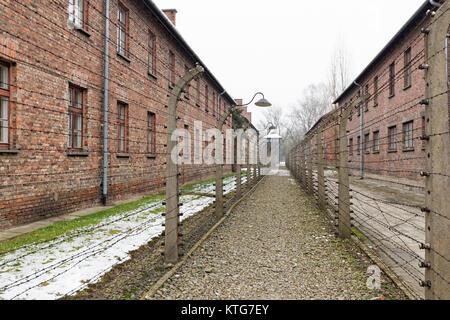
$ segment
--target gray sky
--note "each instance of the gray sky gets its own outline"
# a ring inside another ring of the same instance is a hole
[[[269,1],[265,0],[154,0],[160,9],[177,8],[177,29],[233,98],[243,98],[246,103],[258,91],[262,91],[273,104],[284,108],[288,112],[301,96],[303,89],[310,84],[326,80],[332,54],[338,43],[343,41],[351,56],[352,79],[359,74],[422,4],[425,0],[322,0],[318,1],[292,0]],[[261,116],[257,107],[252,107],[253,121],[256,125]]]

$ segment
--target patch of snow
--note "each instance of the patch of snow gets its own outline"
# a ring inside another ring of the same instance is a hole
[[[105,219],[97,225],[79,229],[69,235],[62,236],[49,242],[27,245],[17,250],[0,256],[0,299],[54,300],[67,295],[71,295],[100,280],[102,276],[116,265],[124,262],[130,259],[129,252],[136,250],[161,234],[164,229],[161,224],[166,220],[161,213],[165,208],[160,200],[131,211],[122,213]],[[180,197],[180,201],[185,204],[179,209],[183,215],[180,220],[184,220],[212,204],[215,198],[185,195]],[[232,192],[235,187],[235,177],[224,178],[224,195]],[[194,188],[197,192],[214,194],[214,185],[211,183]],[[243,177],[241,182],[245,183],[247,178]]]

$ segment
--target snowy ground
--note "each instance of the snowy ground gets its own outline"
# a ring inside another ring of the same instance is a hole
[[[49,242],[27,245],[15,251],[0,256],[0,299],[28,299],[51,300],[74,294],[78,291],[97,281],[114,266],[130,259],[129,252],[133,251],[149,242],[164,230],[162,226],[164,207],[161,202],[154,202],[146,205],[136,210],[125,212],[103,220],[100,224],[73,231]],[[180,210],[183,214],[182,221],[207,207],[213,202],[214,198],[186,195],[180,197],[183,205]],[[212,183],[204,185],[200,184],[194,188],[193,192],[214,194],[214,187]],[[224,179],[224,193],[228,194],[235,189],[235,176]],[[242,182],[247,181],[244,176]]]

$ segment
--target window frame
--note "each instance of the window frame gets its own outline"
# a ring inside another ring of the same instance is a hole
[[[183,153],[182,157],[185,162],[189,162],[191,159],[190,160],[191,153],[189,152],[191,148],[191,145],[189,145],[189,141],[190,142],[188,138],[189,138],[190,131],[189,126],[188,124],[184,124],[183,129],[184,127],[185,133],[184,131],[185,135],[183,135],[183,147],[184,145]]]
[[[361,142],[362,144],[361,140],[361,136],[358,136],[357,139],[357,155],[361,155]]]
[[[212,106],[213,104],[212,113],[213,117],[216,117],[216,103],[217,99],[216,97],[216,93],[213,89],[213,96],[212,94],[213,101]]]
[[[395,96],[395,62],[393,62],[389,67],[389,96],[390,98]]]
[[[365,101],[365,112],[369,111],[369,99],[368,97]],[[368,95],[369,95],[369,84],[366,84],[365,87],[365,94]]]
[[[380,146],[379,142],[380,132],[379,130],[373,132],[373,141],[372,145],[373,149],[373,153],[379,153],[380,151]]]
[[[76,30],[82,30],[87,31],[88,25],[88,7],[89,1],[87,0],[81,0],[83,2],[82,4],[81,15],[82,15],[80,20],[81,24],[82,25],[77,25],[76,18],[77,14],[75,10],[75,2],[79,2],[80,0],[73,0],[69,0],[69,10],[71,5],[72,7],[72,12],[69,12],[69,20]]]
[[[148,111],[147,114],[147,152],[151,155],[155,155],[156,153],[156,115],[154,112]],[[151,143],[150,140],[150,134],[151,136]]]
[[[4,98],[6,98],[7,104],[7,116],[6,120],[7,128],[7,135],[6,133],[7,142],[0,142],[0,149],[7,149],[10,147],[11,141],[11,129],[10,131],[11,125],[10,126],[11,120],[11,104],[10,100],[11,92],[10,88],[11,80],[11,65],[8,63],[1,61],[0,62],[0,66],[2,66],[6,68],[7,76],[7,89],[0,88],[0,96]]]
[[[121,2],[118,2],[117,17],[117,53],[122,56],[128,58],[129,56],[129,12],[128,8]],[[122,27],[124,29],[125,37],[125,42],[124,46],[125,46],[123,49],[124,53],[121,52],[120,33]],[[120,11],[123,10],[125,18],[125,24],[120,21]]]
[[[409,120],[411,121],[404,122],[402,126],[403,132],[403,150],[407,151],[415,149],[414,148],[414,120]],[[410,126],[410,129],[405,127]]]
[[[404,77],[404,88],[405,90],[411,87],[412,85],[412,50],[410,46],[404,53],[404,66],[405,70]]]
[[[200,102],[200,88],[201,84],[200,83],[200,79],[198,78],[194,79],[196,80],[196,103],[197,107],[201,107]]]
[[[207,84],[205,84],[205,111],[208,112],[209,112],[209,88]]]
[[[380,77],[376,76],[374,78],[374,107],[378,106],[378,101],[379,95],[378,91],[379,87],[378,89],[379,83],[379,78]]]
[[[358,106],[357,115],[359,118],[361,115],[361,110],[363,106],[363,102],[361,101]],[[357,97],[360,98],[363,96],[363,90],[361,87],[358,91],[358,93]]]
[[[370,137],[370,133],[366,133],[364,136],[363,145],[363,150],[365,154],[369,154],[371,152]]]
[[[117,136],[118,138],[118,142],[117,149],[119,153],[128,153],[128,119],[129,105],[126,103],[119,101],[117,103],[117,116],[118,132]],[[121,126],[125,127],[124,128],[123,141],[123,147],[122,149],[120,145],[121,139]],[[121,107],[124,107],[125,112],[124,113],[124,119],[121,119]]]
[[[175,59],[175,55],[173,51],[171,50],[169,50],[169,69],[168,67],[169,75],[169,87],[172,88],[175,86],[175,66],[176,64]]]
[[[148,44],[148,50],[149,54],[148,59],[148,72],[155,77],[156,77],[156,36],[149,28],[148,33],[149,37]]]
[[[190,90],[191,86],[190,82],[189,82],[186,87],[184,94],[184,97],[189,100],[190,100]],[[184,64],[185,70],[186,75],[189,72],[190,68],[187,64]]]
[[[388,151],[391,152],[396,152],[397,150],[397,125],[392,126],[388,127],[388,140],[389,138]],[[392,133],[393,131],[393,135]],[[394,141],[393,139],[394,137]]]
[[[69,96],[72,92],[72,97],[69,97],[68,106],[69,121],[70,123],[69,130],[69,134],[68,149],[74,151],[79,151],[83,150],[84,136],[84,122],[85,104],[85,100],[86,90],[83,88],[73,84],[69,84]],[[75,128],[74,124],[75,122],[75,118],[73,115],[81,116],[81,123],[80,128],[81,134],[80,147],[74,147]],[[72,105],[75,100],[75,97],[77,92],[81,93],[81,108],[78,108]]]

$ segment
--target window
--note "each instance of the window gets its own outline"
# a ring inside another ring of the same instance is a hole
[[[208,104],[209,100],[208,102],[209,98],[209,89],[207,85],[205,85],[205,108],[206,112],[209,112],[209,102]]]
[[[129,23],[128,18],[128,10],[119,3],[118,8],[118,13],[117,36],[117,51],[120,55],[125,56],[129,55],[128,54],[128,27]]]
[[[9,84],[9,65],[0,62],[0,148],[7,148],[9,145],[9,99],[10,95]]]
[[[404,78],[404,85],[405,89],[410,87],[411,85],[411,72],[412,74],[411,67],[411,48],[409,48],[405,51],[404,56],[405,71]]]
[[[184,95],[186,99],[190,99],[190,90],[191,86],[189,82],[188,85],[187,84],[186,89]],[[186,64],[185,66],[185,73],[186,75],[189,71],[190,69]]]
[[[349,150],[349,155],[353,155],[353,138],[350,138],[349,141],[349,146],[348,144]]]
[[[369,109],[369,98],[366,98],[365,103],[365,111],[368,111]],[[368,97],[369,93],[369,84],[366,84],[365,89],[365,93]]]
[[[357,138],[357,154],[360,155],[361,153],[361,138],[359,135]]]
[[[71,85],[69,88],[69,122],[68,129],[69,127],[68,138],[68,149],[82,149],[83,136],[83,132],[82,128],[83,124],[83,114],[84,94],[84,90],[80,88]]]
[[[358,110],[357,112],[359,118],[361,116],[361,112],[362,106],[363,103],[361,102],[358,106]],[[363,94],[362,93],[362,87],[358,92],[358,98],[361,98]]]
[[[196,104],[199,108],[200,106],[200,81],[197,77],[196,79]]]
[[[155,133],[156,121],[156,117],[154,113],[150,112],[148,112],[148,126],[147,130],[148,134],[147,141],[148,148],[147,152],[153,155],[156,154],[156,142],[155,144],[156,137]]]
[[[189,133],[189,125],[185,124],[184,127],[185,133],[184,131],[183,142],[184,147],[183,151],[183,155],[182,155],[185,162],[187,163],[191,160],[190,157],[190,147],[189,142],[190,144]]]
[[[413,121],[410,121],[403,124],[403,139],[404,149],[411,149],[414,147],[413,140]]]
[[[364,147],[365,153],[370,153],[371,146],[370,145],[370,133],[366,133],[368,134],[365,134],[364,139]]]
[[[377,153],[378,152],[380,151],[379,138],[379,131],[375,131],[373,134],[373,151]]]
[[[389,68],[389,91],[390,97],[394,96],[395,94],[395,63],[392,63]]]
[[[220,112],[220,115],[218,116],[222,117],[225,113],[227,109],[226,108],[226,103],[224,100],[223,104],[223,108]],[[228,118],[228,121],[232,120],[232,116]]]
[[[200,148],[202,147],[202,136],[199,129],[196,128],[195,130],[194,141],[194,160],[197,165],[201,160],[201,152]]]
[[[127,144],[128,128],[128,105],[124,104],[125,103],[118,102],[118,152],[125,153],[127,152],[128,148]]]
[[[74,26],[74,28],[79,29],[86,29],[87,23],[87,0],[69,0],[69,24]]]
[[[175,84],[175,56],[173,52],[171,51],[169,51],[169,86],[173,87]]]
[[[212,104],[213,108],[212,106],[213,111],[213,115],[215,118],[216,114],[216,94],[214,90],[213,95],[213,102]]]
[[[389,147],[388,151],[396,151],[397,149],[397,127],[395,126],[393,126],[388,128]]]
[[[378,77],[377,75],[374,79],[374,107],[378,105]]]
[[[153,75],[156,76],[156,38],[154,34],[150,31],[149,32],[149,62],[148,72]]]

